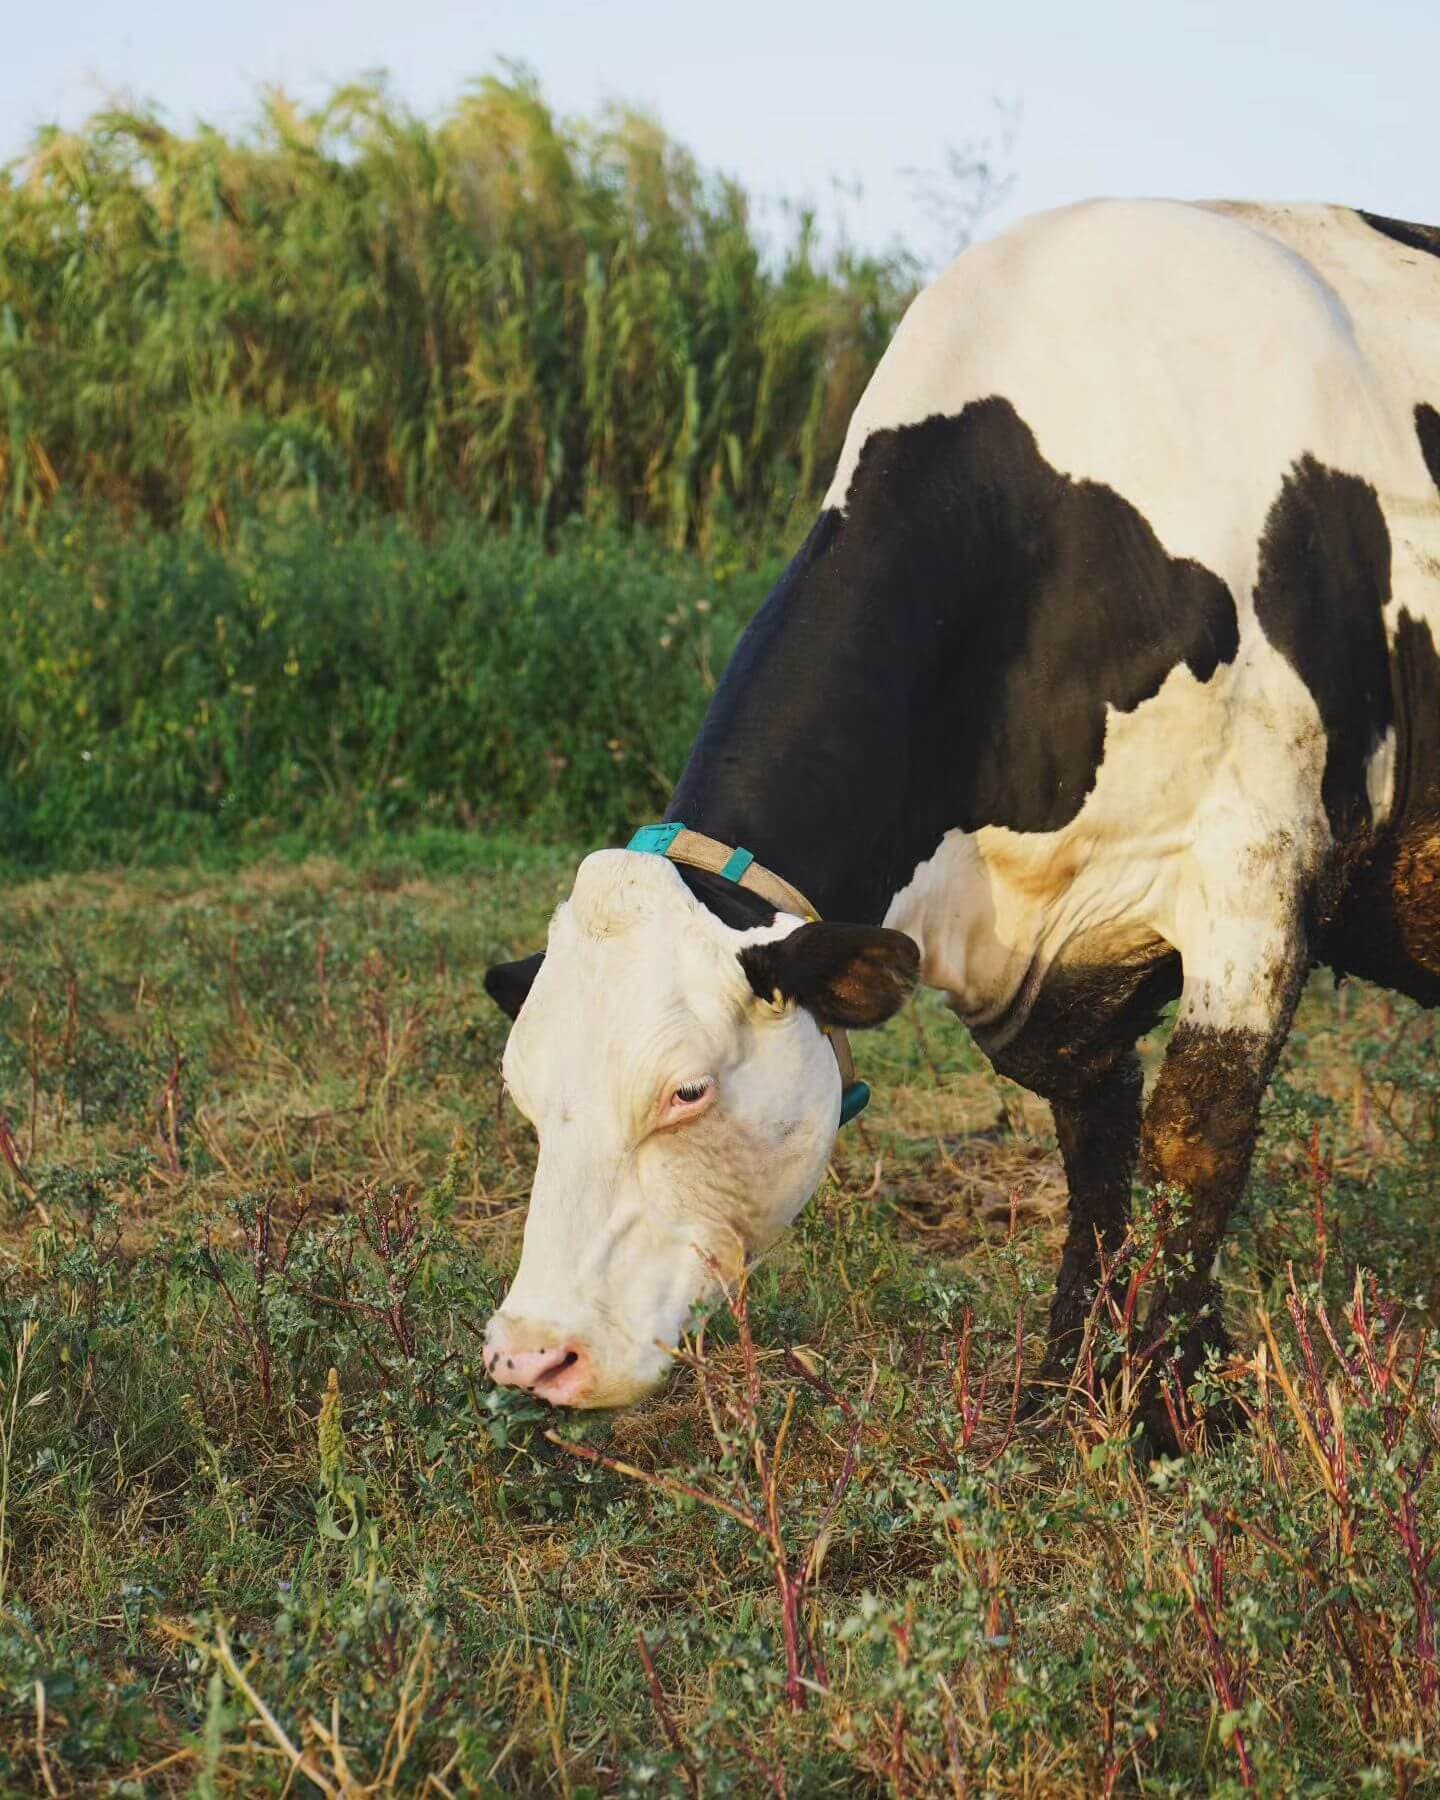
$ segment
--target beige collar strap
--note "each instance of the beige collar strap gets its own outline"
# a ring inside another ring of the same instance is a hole
[[[750,891],[781,911],[798,916],[808,923],[820,922],[820,914],[799,890],[758,863],[749,851],[724,844],[675,822],[639,828],[626,848],[651,854],[722,877]],[[842,1084],[841,1125],[856,1115],[869,1100],[869,1086],[857,1080],[847,1034],[842,1027],[823,1027],[835,1055]]]
[[[726,872],[737,867],[737,858],[749,855],[682,826],[663,853],[670,860],[726,877],[740,887],[748,889],[781,911],[797,915],[808,922],[818,921],[821,916],[799,891],[751,858],[734,874]]]

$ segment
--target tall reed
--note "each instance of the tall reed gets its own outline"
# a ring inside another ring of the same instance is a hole
[[[271,94],[249,133],[172,132],[144,112],[106,111],[75,135],[49,130],[0,179],[0,522],[26,523],[57,496],[103,500],[164,525],[201,523],[225,536],[246,506],[350,501],[430,519],[458,505],[494,524],[550,527],[567,515],[649,527],[674,544],[705,543],[717,527],[772,528],[824,483],[854,404],[916,281],[908,258],[819,252],[812,217],[795,211],[777,244],[764,245],[737,184],[705,172],[646,115],[620,106],[591,121],[561,121],[529,77],[480,79],[444,119],[426,124],[374,82],[343,87],[313,114]]]

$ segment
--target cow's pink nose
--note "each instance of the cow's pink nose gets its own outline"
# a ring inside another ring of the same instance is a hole
[[[553,1404],[562,1405],[573,1403],[590,1379],[589,1357],[582,1347],[565,1343],[533,1349],[514,1348],[501,1336],[492,1335],[492,1342],[484,1360],[491,1376],[498,1385],[512,1386],[531,1392]]]

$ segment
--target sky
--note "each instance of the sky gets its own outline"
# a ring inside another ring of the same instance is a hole
[[[765,209],[783,197],[817,205],[830,228],[869,248],[903,243],[931,261],[942,259],[954,227],[934,217],[914,172],[943,170],[948,152],[986,143],[1014,180],[985,230],[1046,207],[1098,194],[1337,200],[1408,218],[1440,222],[1440,0],[1086,0],[987,0],[982,7],[944,0],[725,0],[717,6],[677,0],[110,0],[68,0],[52,9],[29,0],[0,0],[0,163],[21,152],[42,123],[76,124],[113,96],[157,103],[168,123],[186,129],[199,117],[228,130],[245,125],[267,84],[312,104],[351,76],[384,69],[398,95],[426,117],[438,114],[476,77],[511,59],[527,64],[561,113],[586,113],[615,98],[644,105],[707,166],[737,176]]]

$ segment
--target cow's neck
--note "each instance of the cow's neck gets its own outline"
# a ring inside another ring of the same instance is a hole
[[[839,514],[825,513],[744,635],[715,694],[666,816],[725,843],[745,846],[767,867],[801,890],[824,917],[859,923],[880,923],[893,896],[941,836],[916,788],[917,757],[934,703],[934,655],[939,648],[902,606],[897,617],[882,558],[858,551]]]

